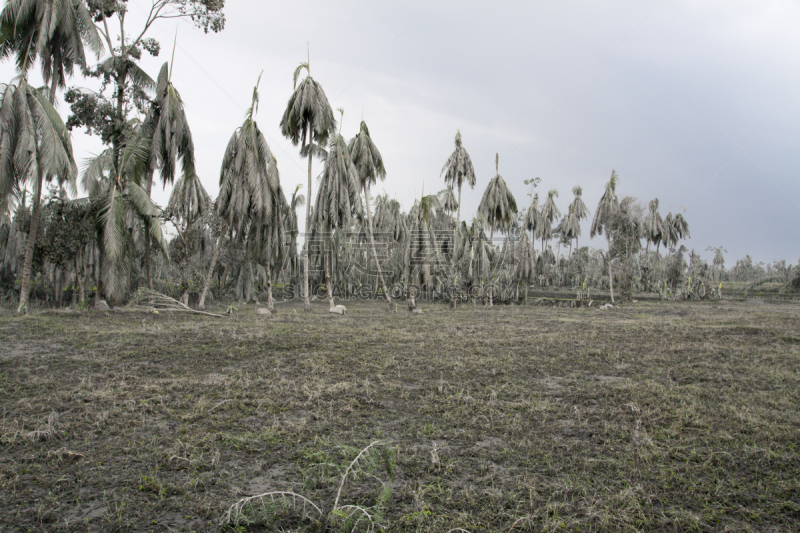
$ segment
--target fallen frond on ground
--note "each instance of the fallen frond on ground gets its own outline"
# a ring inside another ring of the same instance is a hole
[[[145,288],[140,288],[132,295],[131,300],[127,307],[131,309],[160,312],[185,312],[223,318],[223,315],[215,314],[193,309],[179,301],[155,291]]]

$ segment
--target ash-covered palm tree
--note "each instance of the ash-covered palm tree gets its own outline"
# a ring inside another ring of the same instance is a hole
[[[385,282],[375,246],[370,209],[370,198],[369,193],[370,187],[376,183],[378,179],[385,180],[386,172],[381,154],[371,138],[366,123],[362,120],[359,133],[350,141],[348,148],[353,163],[357,169],[362,189],[364,193],[368,236],[370,245],[372,258],[376,266],[377,274],[380,282],[390,311],[393,307],[390,295]]]
[[[551,189],[548,193],[547,199],[541,208],[541,212],[543,224],[540,234],[542,238],[542,254],[544,252],[545,237],[548,241],[552,237],[553,223],[559,219],[561,215],[561,213],[555,203],[555,198],[558,198],[558,191],[555,189]]]
[[[663,236],[662,238],[666,248],[674,247],[677,243],[679,239],[677,232],[677,229],[673,221],[673,215],[670,211],[663,220]]]
[[[542,221],[541,213],[538,204],[538,194],[534,194],[531,204],[526,211],[523,220],[523,228],[531,232],[531,243],[535,242],[536,235],[539,234]]]
[[[244,122],[233,134],[225,151],[220,172],[220,190],[215,207],[216,213],[224,220],[231,237],[235,231],[239,237],[246,233],[248,223],[272,219],[275,203],[274,199],[279,187],[279,176],[276,161],[263,134],[255,121],[259,100],[258,88],[261,76],[254,88],[251,105],[246,114]],[[202,310],[214,269],[216,265],[225,231],[222,231],[219,236],[198,305]]]
[[[180,94],[171,82],[172,71],[165,61],[158,76],[155,95],[144,127],[144,135],[151,140],[151,147],[148,178],[145,186],[147,193],[151,193],[153,171],[160,168],[160,175],[163,185],[172,184],[175,180],[178,161],[180,158],[184,185],[192,183],[196,180],[193,141]],[[145,265],[148,288],[152,289],[152,283],[150,259],[150,239],[145,239]]]
[[[54,103],[57,87],[66,88],[66,75],[73,76],[75,67],[86,68],[86,59],[84,45],[99,57],[103,49],[102,42],[84,0],[9,0],[0,15],[0,58],[6,58],[14,54],[17,67],[21,72],[32,66],[37,58],[40,62],[44,82],[50,86],[49,101]]]
[[[619,178],[613,169],[611,176],[608,182],[606,183],[604,192],[599,201],[597,209],[594,216],[590,232],[591,239],[596,235],[602,235],[605,229],[608,247],[608,253],[607,257],[611,300],[614,304],[613,281],[613,276],[611,260],[611,236],[609,232],[615,214],[619,207],[619,201],[616,194],[616,188],[619,182]]]
[[[274,311],[274,305],[272,289],[273,271],[281,265],[284,259],[285,226],[283,222],[290,208],[279,182],[277,188],[272,197],[273,208],[269,211],[268,218],[259,219],[252,222],[249,228],[250,235],[248,241],[250,257],[264,267],[265,272],[267,295],[267,307]]]
[[[51,153],[47,146],[54,146],[57,137],[62,135],[54,130],[66,131],[60,118],[52,107],[55,100],[57,87],[65,87],[67,73],[72,75],[75,65],[85,68],[84,42],[99,56],[102,46],[85,4],[78,0],[10,0],[0,14],[0,59],[14,55],[20,77],[17,83],[4,87],[4,95],[11,86],[24,89],[21,94],[34,95],[27,83],[27,72],[38,58],[45,83],[50,83],[49,100],[36,104],[31,100],[28,106],[10,109],[18,114],[5,114],[0,127],[4,133],[12,120],[18,123],[9,132],[15,135],[26,130],[30,133],[38,129],[38,135],[47,135],[48,129],[53,140],[26,152],[30,154],[40,152],[45,159],[52,157],[52,161],[37,165],[46,168],[60,157],[58,153]],[[23,263],[19,308],[20,312],[27,309],[32,262],[41,209],[41,193],[44,179],[51,180],[55,174],[29,174],[29,164],[22,160],[30,158],[21,154],[18,166],[25,167],[23,172],[0,177],[0,193],[4,197],[10,189],[7,183],[20,178],[33,184],[33,207]],[[75,182],[77,170],[73,160],[70,172],[65,172],[58,178],[63,182]],[[71,141],[66,133],[69,156],[72,160]],[[38,123],[46,116],[51,116],[44,122]],[[36,121],[32,128],[25,125]]]
[[[583,220],[588,219],[589,211],[582,199],[582,187],[578,186],[574,186],[572,190],[574,197],[573,201],[570,205],[569,212],[575,215],[578,221],[577,226],[577,231],[575,233],[574,238],[576,242],[576,249],[578,246],[578,239],[581,233],[580,226],[580,221]]]
[[[457,209],[456,232],[461,222],[460,211],[462,203],[461,198],[462,185],[466,183],[469,187],[474,188],[476,181],[475,171],[469,155],[463,146],[460,131],[457,131],[455,138],[455,149],[444,164],[441,172],[444,176],[445,183],[452,187],[457,187],[458,191]]]
[[[323,232],[323,237],[325,245],[325,272],[328,300],[333,303],[332,289],[330,279],[330,261],[327,257],[328,244],[330,240],[330,235],[333,231],[348,227],[354,217],[361,213],[360,190],[361,182],[359,172],[352,159],[344,138],[340,135],[336,135],[329,147],[323,172],[321,176],[313,214],[312,224]]]
[[[189,289],[189,277],[187,271],[188,262],[191,255],[191,246],[192,226],[203,216],[210,211],[212,205],[211,198],[194,172],[188,174],[184,173],[175,183],[166,209],[164,213],[165,218],[173,223],[184,246],[184,251],[181,268],[183,279],[184,291],[182,297],[184,305],[188,305]]]
[[[677,237],[676,242],[680,239],[686,239],[690,238],[689,225],[688,223],[679,211],[674,217],[672,221],[672,225],[674,229],[674,233]]]
[[[485,191],[478,208],[478,213],[483,216],[490,225],[490,241],[494,247],[493,236],[495,226],[505,232],[509,228],[517,213],[517,209],[516,202],[513,195],[508,188],[504,180],[499,173],[499,154],[496,154],[496,174],[490,181]],[[489,305],[492,306],[492,291],[490,288],[489,295]]]
[[[435,213],[440,207],[438,196],[434,194],[424,196],[424,190],[422,196],[416,200],[407,217],[407,228],[403,275],[403,280],[425,286],[426,290],[433,289],[435,280],[433,276],[435,269],[443,263],[440,248],[437,241],[434,226]]]
[[[27,311],[33,253],[41,210],[40,201],[43,182],[55,179],[62,183],[71,183],[73,190],[78,169],[74,161],[69,133],[59,115],[45,96],[28,83],[24,73],[8,85],[0,85],[0,196],[4,201],[16,190],[22,189],[27,182],[33,185],[33,206],[23,267],[18,312]]]
[[[392,283],[403,280],[407,281],[408,277],[404,275],[404,256],[402,243],[406,242],[408,234],[407,218],[403,212],[400,203],[395,199],[390,199],[387,194],[376,196],[374,224],[375,230],[382,238],[387,240],[387,248],[389,252],[389,267],[391,271]]]
[[[301,144],[301,156],[308,156],[308,197],[310,202],[312,195],[312,157],[324,157],[324,146],[335,131],[336,123],[333,112],[322,88],[311,76],[309,62],[299,64],[294,73],[294,91],[289,100],[280,125],[282,134],[291,140],[294,145]],[[308,244],[304,248],[304,271],[303,275],[304,293],[304,309],[310,311],[308,280]],[[306,235],[311,236],[311,214],[310,203],[306,218]],[[297,80],[303,68],[308,73],[298,86]]]
[[[285,234],[288,235],[289,243],[286,251],[289,265],[289,276],[293,283],[297,283],[297,279],[299,272],[299,260],[297,250],[297,238],[299,231],[297,208],[305,205],[306,200],[304,195],[300,193],[302,185],[298,184],[295,189],[289,202],[283,221]]]
[[[664,223],[662,218],[658,211],[659,203],[659,199],[655,198],[649,202],[649,211],[643,221],[643,232],[646,242],[646,261],[649,256],[649,247],[651,243],[655,244],[657,248],[656,254],[658,255],[658,248],[664,237],[663,228],[664,230]]]
[[[170,257],[159,219],[161,211],[152,201],[142,185],[146,178],[150,151],[150,140],[135,134],[127,143],[117,159],[112,148],[107,149],[89,162],[84,172],[82,186],[88,191],[96,206],[101,254],[102,279],[106,297],[113,302],[121,299],[127,288],[134,244],[129,229],[129,220],[136,219],[148,229],[149,235],[160,247],[165,256]]]
[[[525,290],[524,303],[528,304],[528,290],[530,285],[536,274],[536,266],[535,247],[528,237],[526,232],[522,231],[516,249],[516,262],[514,272],[514,276],[520,283],[524,284]]]

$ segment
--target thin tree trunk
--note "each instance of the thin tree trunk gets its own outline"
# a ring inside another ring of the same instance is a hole
[[[308,160],[308,194],[306,218],[304,254],[303,279],[304,287],[303,295],[304,301],[304,311],[310,312],[309,286],[308,273],[309,251],[309,241],[311,221],[312,191],[312,150],[309,149]],[[308,127],[310,131],[310,126],[306,126]],[[309,131],[309,138],[311,132]]]
[[[611,248],[610,239],[607,235],[608,249],[608,261],[609,279],[610,289],[611,303],[614,304],[615,302],[614,298],[613,285],[613,275],[611,261],[612,260],[611,255]]]
[[[270,310],[274,310],[274,306],[272,290],[272,283],[271,270],[270,265],[268,260],[265,264],[266,274],[267,296],[267,306]]]
[[[566,276],[567,277],[566,284],[571,284],[570,271],[571,264],[572,246],[572,241],[570,238],[570,249],[568,259],[567,271]]]
[[[323,258],[325,281],[328,300],[331,305],[333,304],[333,299],[331,283],[330,278],[330,260],[328,256],[328,237],[327,233],[331,233],[328,231],[326,231],[326,235],[323,237],[324,241],[323,250]]]
[[[40,216],[41,206],[41,189],[43,180],[43,176],[39,173],[34,187],[33,196],[33,205],[23,264],[18,313],[26,313],[28,309],[32,263]]]
[[[144,248],[147,285],[149,290],[153,289],[151,270],[151,261],[150,254],[151,250],[150,235],[150,221],[145,221],[145,244]],[[153,177],[150,174],[147,184],[147,188],[146,191],[149,198],[151,193]]]
[[[222,290],[227,282],[227,277],[231,261],[231,255],[233,251],[233,230],[234,229],[230,228],[229,237],[229,258],[224,267],[221,279],[218,284],[218,290]]]
[[[364,187],[366,202],[367,225],[371,248],[371,254],[377,270],[378,277],[382,287],[386,301],[390,311],[393,310],[393,305],[382,272],[381,266],[377,256],[372,228],[370,209],[369,202],[368,185],[365,181]]]
[[[489,307],[493,307],[493,289],[492,282],[490,279],[489,294]],[[491,225],[490,236],[490,243],[492,247],[492,249],[494,248],[493,237],[494,227],[494,223],[493,221]],[[491,273],[491,261],[490,263],[490,275]]]
[[[203,310],[205,309],[205,299],[208,292],[214,268],[215,268],[218,259],[225,231],[221,231],[216,244],[215,248],[207,274],[198,304],[198,309]]]

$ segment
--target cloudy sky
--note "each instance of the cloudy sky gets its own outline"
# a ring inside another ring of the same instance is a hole
[[[728,267],[748,253],[758,262],[785,259],[795,264],[800,256],[800,6],[794,1],[634,1],[490,2],[433,0],[394,2],[269,2],[262,0],[227,0],[225,31],[206,35],[187,22],[159,21],[148,34],[162,42],[162,56],[142,62],[152,77],[169,57],[176,29],[179,35],[172,81],[184,99],[195,142],[198,171],[212,198],[217,194],[221,158],[231,133],[241,124],[257,78],[262,71],[258,120],[278,160],[283,186],[290,194],[296,184],[306,184],[306,165],[290,142],[280,135],[279,123],[292,89],[292,73],[310,49],[311,74],[324,87],[332,108],[345,108],[342,132],[348,139],[357,133],[362,114],[385,160],[388,177],[372,191],[392,194],[408,209],[416,196],[444,189],[440,173],[459,129],[479,179],[474,190],[465,189],[461,218],[471,218],[494,171],[494,153],[500,153],[500,171],[522,207],[530,203],[525,178],[541,177],[540,195],[557,188],[562,213],[572,198],[571,188],[578,184],[592,213],[613,168],[620,177],[619,194],[635,196],[644,203],[659,197],[662,215],[684,209],[693,236],[685,246],[704,252],[708,246],[725,246]],[[80,160],[103,149],[96,140],[74,131],[76,155]],[[150,0],[130,0],[129,28],[136,28]],[[93,82],[76,77],[71,85],[94,88]],[[14,74],[7,62],[0,72],[6,81]],[[158,191],[156,201],[165,204],[170,191]],[[581,243],[589,242],[586,222]],[[606,246],[595,238],[591,246]]]

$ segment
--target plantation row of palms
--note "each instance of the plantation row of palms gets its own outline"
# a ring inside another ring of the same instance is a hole
[[[2,89],[0,104],[0,201],[2,205],[2,270],[5,286],[19,286],[19,311],[27,309],[31,286],[41,292],[46,278],[59,301],[63,288],[72,287],[80,303],[90,295],[119,303],[138,285],[176,293],[188,304],[190,291],[199,293],[197,306],[203,309],[209,294],[232,290],[237,298],[251,299],[261,291],[273,307],[273,287],[280,282],[282,297],[302,297],[306,310],[321,286],[332,303],[335,292],[383,297],[391,308],[393,297],[408,295],[408,287],[450,293],[454,304],[464,293],[487,300],[518,298],[531,286],[608,287],[613,301],[615,278],[626,291],[682,282],[689,269],[677,244],[689,236],[689,225],[680,213],[661,218],[656,198],[645,215],[635,198],[617,196],[619,178],[613,171],[591,220],[591,236],[606,235],[606,251],[578,248],[582,221],[591,216],[578,186],[564,216],[557,206],[558,190],[550,190],[541,206],[536,193],[527,208],[520,208],[499,171],[500,160],[471,222],[461,221],[461,188],[476,186],[474,167],[459,132],[442,170],[445,190],[418,198],[408,213],[386,194],[373,198],[369,191],[388,171],[364,121],[353,139],[344,138],[321,85],[311,76],[310,63],[302,63],[294,73],[294,88],[280,123],[281,131],[309,161],[306,194],[298,186],[289,198],[282,187],[277,161],[257,123],[259,95],[257,82],[243,124],[233,132],[221,162],[218,197],[213,201],[196,174],[190,124],[167,61],[154,81],[136,64],[143,51],[157,55],[158,44],[144,36],[150,24],[183,2],[156,0],[144,30],[135,39],[125,40],[125,2],[85,3],[81,0],[9,0],[0,16],[0,55],[15,58],[19,75]],[[74,112],[65,123],[53,107],[56,93],[76,66],[87,70],[86,48],[100,58],[105,46],[109,56],[90,71],[114,88],[108,100],[72,89],[65,95]],[[99,134],[108,148],[90,161],[79,177],[88,197],[76,199],[78,170],[74,160],[68,126]],[[167,207],[156,206],[149,195],[156,177],[173,188]],[[200,24],[217,31],[222,24],[201,0],[195,1]],[[27,73],[37,60],[50,94],[28,84]],[[300,258],[298,211],[307,201],[305,234]],[[118,20],[122,44],[115,47],[108,27],[111,20]],[[312,178],[315,159],[323,164],[316,187]],[[178,234],[170,241],[162,228],[169,221]],[[44,183],[51,183],[51,191],[43,207]],[[660,255],[661,244],[672,251]]]

